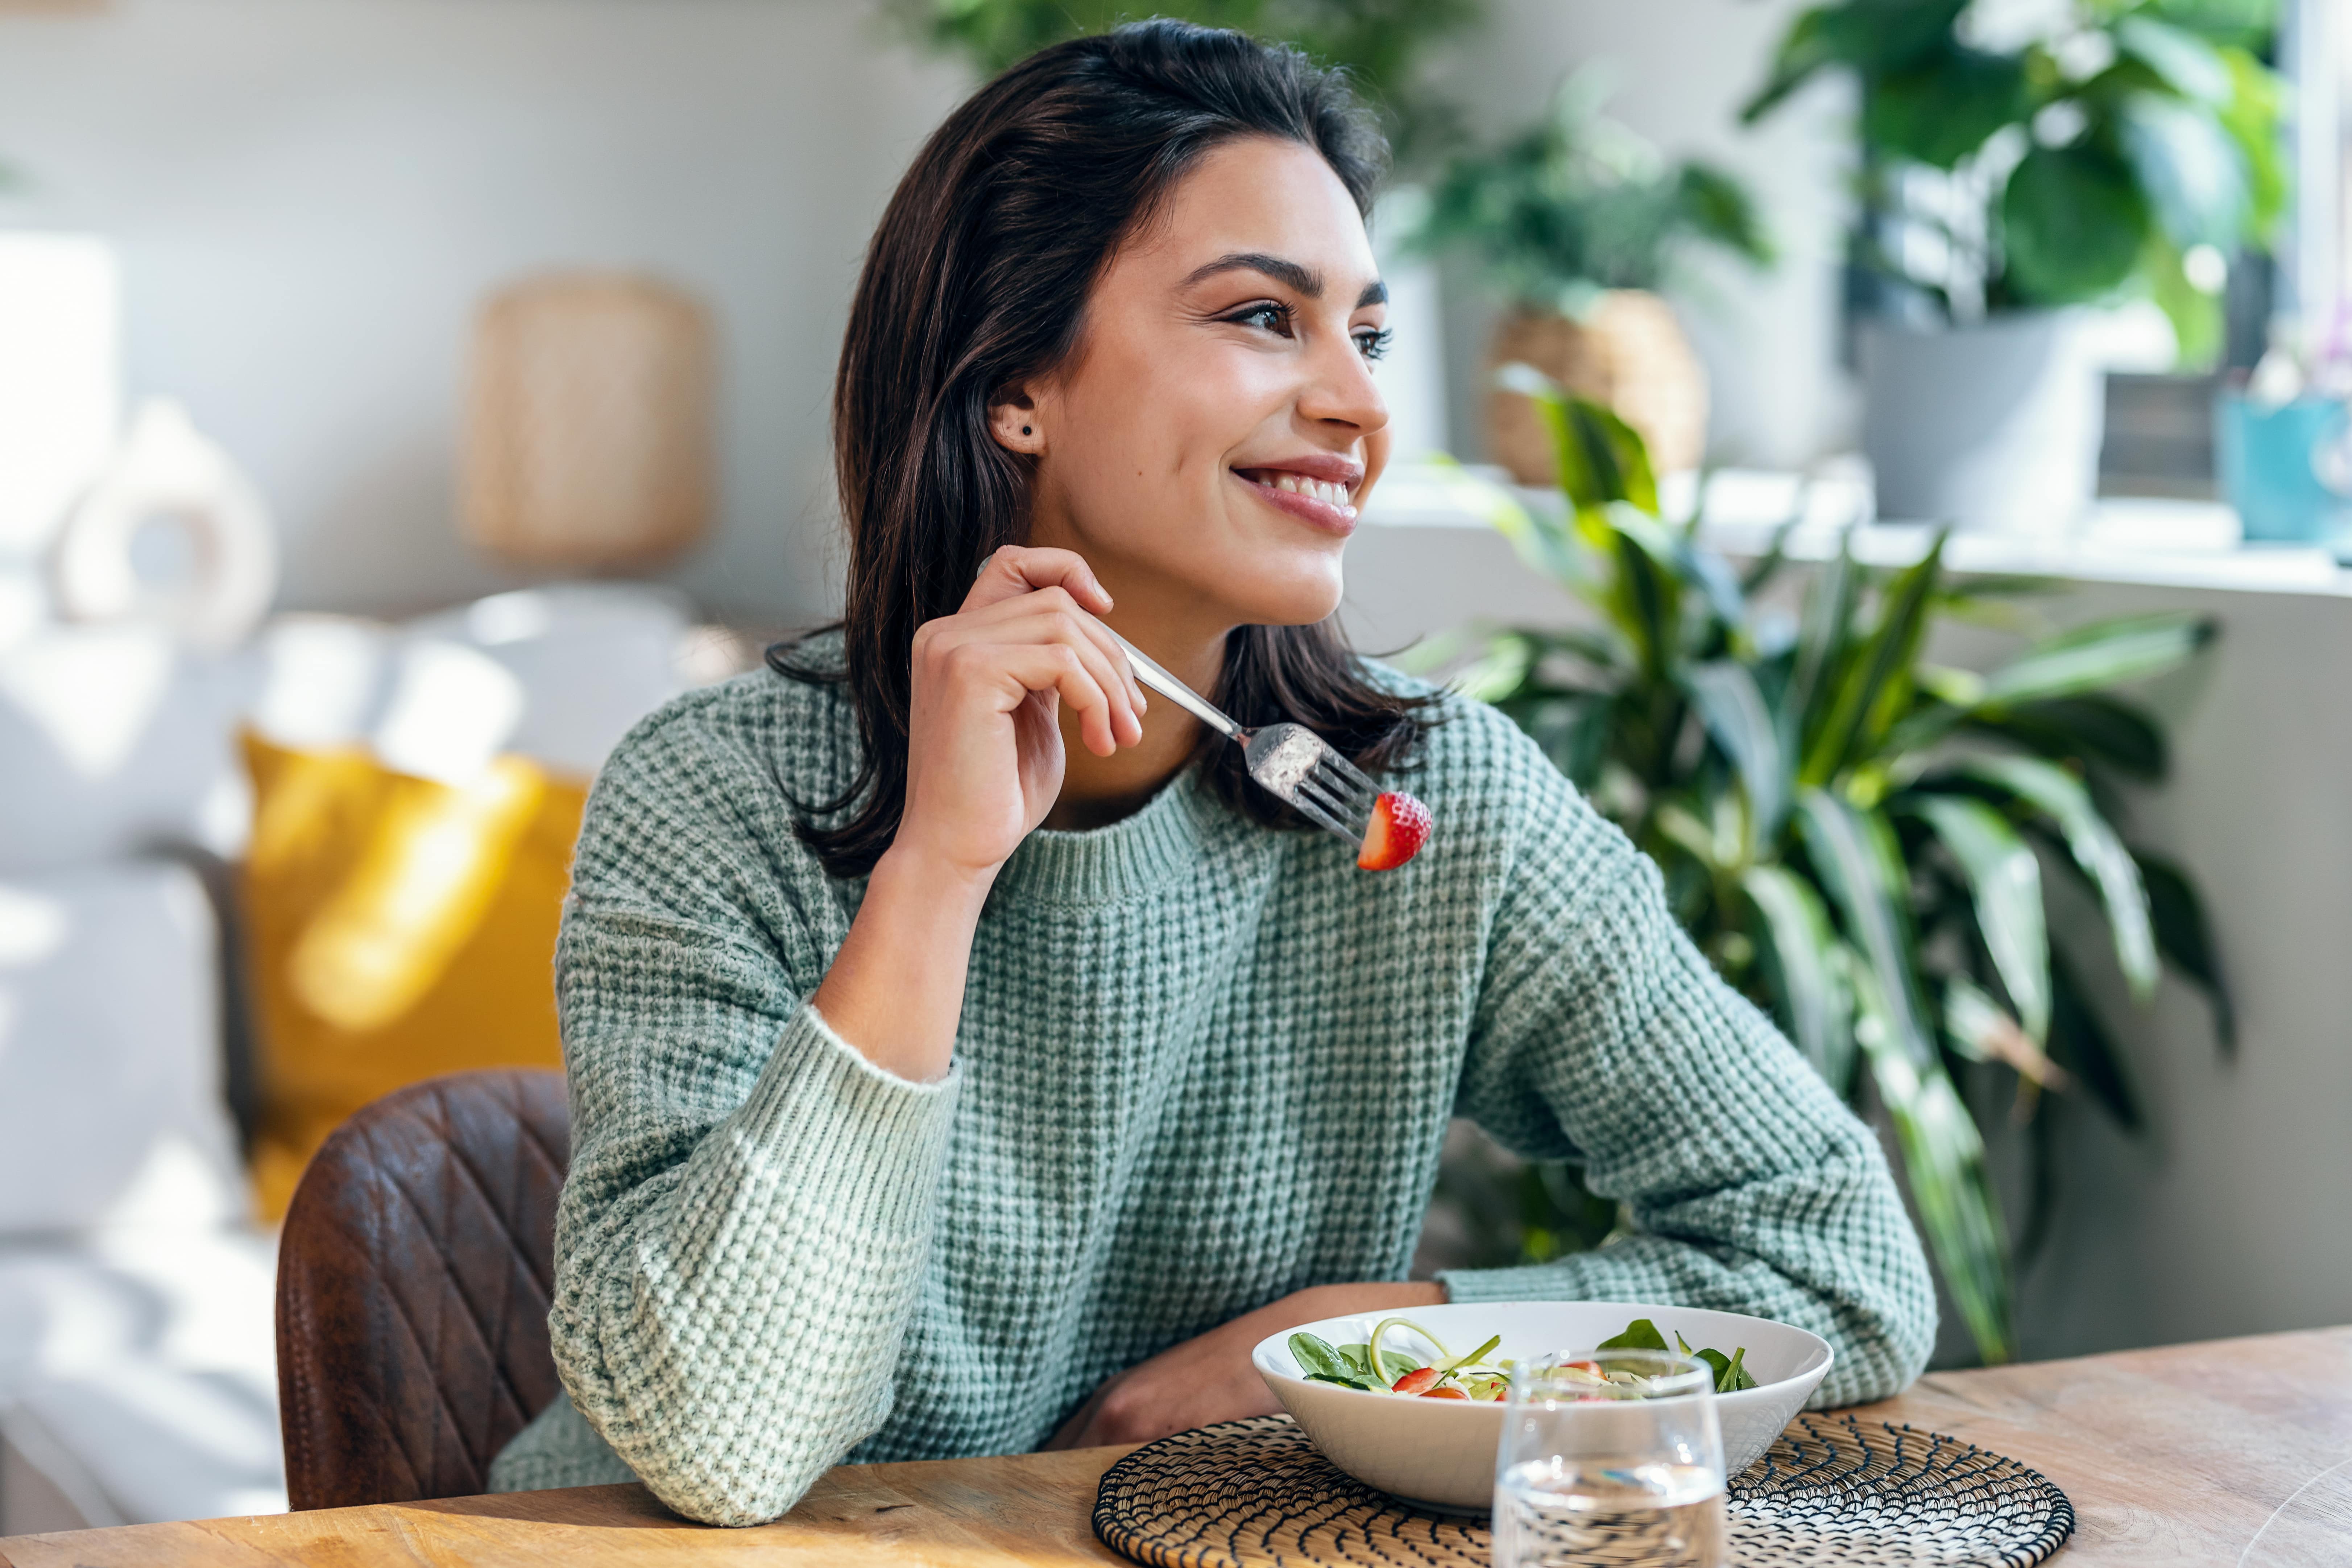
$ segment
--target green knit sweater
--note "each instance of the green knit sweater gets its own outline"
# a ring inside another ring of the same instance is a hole
[[[777,1517],[831,1465],[1033,1449],[1106,1377],[1303,1286],[1406,1277],[1449,1116],[1467,1115],[1524,1155],[1583,1158],[1592,1190],[1630,1205],[1637,1234],[1551,1264],[1444,1275],[1451,1298],[1666,1300],[1756,1313],[1822,1333],[1838,1353],[1821,1404],[1892,1394],[1922,1368],[1936,1326],[1930,1277],[1878,1145],[1763,1016],[1719,981],[1671,919],[1655,870],[1507,720],[1450,697],[1410,784],[1434,810],[1434,836],[1406,868],[1365,874],[1328,834],[1266,830],[1223,807],[1189,771],[1127,820],[1087,833],[1035,832],[1002,870],[977,931],[950,1077],[918,1085],[872,1067],[807,1005],[856,912],[863,884],[831,880],[793,834],[793,801],[831,797],[854,771],[857,740],[842,692],[761,671],[678,700],[640,725],[608,762],[589,803],[556,962],[574,1143],[558,1219],[552,1348],[567,1392],[499,1457],[492,1485],[515,1489],[639,1479],[680,1513],[731,1525]]]

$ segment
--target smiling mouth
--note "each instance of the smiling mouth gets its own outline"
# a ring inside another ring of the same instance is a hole
[[[1359,511],[1353,502],[1354,488],[1349,484],[1309,477],[1286,468],[1237,468],[1231,470],[1281,510],[1326,527],[1350,529]]]

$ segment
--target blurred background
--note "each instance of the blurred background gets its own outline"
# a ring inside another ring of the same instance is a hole
[[[1196,0],[1159,10],[1284,37],[1356,71],[1399,150],[1375,225],[1398,336],[1382,369],[1400,453],[1349,552],[1352,635],[1500,704],[1654,854],[1704,949],[1888,1135],[1947,1289],[1942,1364],[2042,1357],[2352,1320],[2345,1019],[2352,1011],[2352,725],[2335,679],[2352,665],[2352,318],[2345,313],[2352,17],[2326,0]],[[318,1142],[357,1105],[415,1079],[476,1065],[559,1065],[548,963],[584,788],[613,742],[667,697],[754,666],[764,643],[833,613],[841,558],[825,432],[831,369],[862,247],[907,159],[979,77],[1048,41],[1151,11],[1076,0],[0,0],[0,1534],[283,1508],[270,1322],[274,1226]],[[1530,1167],[1457,1127],[1419,1267],[1602,1246],[1621,1217],[1566,1165]],[[1585,437],[1563,468],[1547,404]]]

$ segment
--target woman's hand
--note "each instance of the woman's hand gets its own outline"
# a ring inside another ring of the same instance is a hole
[[[811,1002],[841,1037],[883,1069],[913,1081],[935,1081],[948,1072],[977,921],[997,870],[1056,802],[1066,763],[1057,710],[1065,701],[1078,712],[1084,743],[1102,756],[1140,741],[1144,701],[1122,651],[1096,616],[1112,604],[1080,556],[1065,550],[1008,547],[992,556],[957,614],[925,624],[914,637],[907,798],[898,837],[875,867],[852,927]]]
[[[1060,792],[1066,765],[1057,710],[1065,702],[1076,711],[1085,745],[1102,757],[1140,741],[1145,700],[1119,646],[1097,618],[1112,603],[1082,558],[1067,550],[1008,546],[992,555],[957,614],[922,625],[914,637],[906,805],[892,854],[964,878],[990,878],[1053,807]]]
[[[1434,1282],[1327,1285],[1296,1292],[1150,1358],[1106,1382],[1044,1447],[1050,1449],[1139,1443],[1211,1424],[1277,1412],[1280,1404],[1249,1361],[1255,1345],[1272,1334],[1329,1317],[1441,1304],[1447,1299],[1444,1288]]]

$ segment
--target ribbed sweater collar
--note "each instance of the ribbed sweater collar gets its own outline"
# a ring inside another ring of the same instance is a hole
[[[1202,786],[1198,767],[1183,769],[1137,813],[1104,827],[1079,832],[1035,830],[1000,871],[993,896],[1063,903],[1111,902],[1156,890],[1189,877],[1211,851],[1221,829],[1234,820]]]

